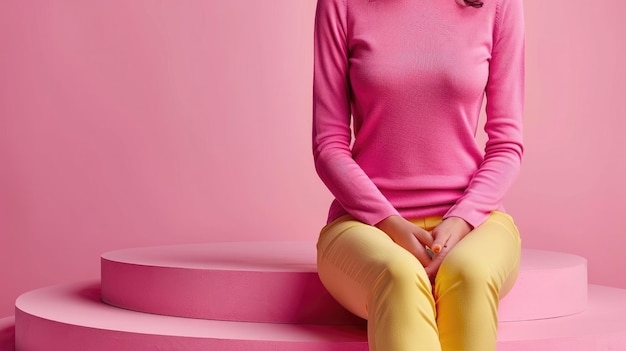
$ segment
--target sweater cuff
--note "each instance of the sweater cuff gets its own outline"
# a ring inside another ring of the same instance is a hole
[[[390,211],[372,214],[368,216],[363,220],[366,224],[374,226],[383,220],[393,215],[400,215],[398,211],[394,210]]]
[[[473,208],[460,208],[455,205],[442,217],[445,219],[449,217],[457,217],[461,218],[471,225],[473,230],[479,226],[485,221],[487,220],[491,213],[483,211]]]

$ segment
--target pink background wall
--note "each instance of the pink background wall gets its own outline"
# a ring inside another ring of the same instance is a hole
[[[315,0],[223,0],[168,2],[147,0],[57,1],[12,0],[0,2],[0,290],[0,317],[13,314],[13,301],[22,292],[47,285],[99,276],[99,255],[105,251],[129,247],[212,241],[297,239],[314,240],[324,220],[330,196],[315,175],[309,150],[312,64],[312,31]],[[524,246],[577,253],[589,259],[590,282],[626,288],[624,249],[626,241],[626,45],[625,2],[617,0],[591,3],[580,0],[543,1],[527,0],[526,4],[527,30],[527,73],[526,156],[523,171],[506,202],[524,234]]]

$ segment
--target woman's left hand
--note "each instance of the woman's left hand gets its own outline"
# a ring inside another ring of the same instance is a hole
[[[450,250],[462,239],[471,232],[472,226],[460,217],[449,217],[444,220],[438,226],[433,229],[432,233],[434,240],[431,249],[435,254],[429,265],[425,268],[429,278],[433,281],[444,259]]]

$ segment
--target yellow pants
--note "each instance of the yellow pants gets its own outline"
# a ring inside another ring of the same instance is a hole
[[[368,321],[368,338],[370,351],[485,351],[496,350],[498,300],[511,289],[519,271],[521,244],[519,233],[511,217],[506,213],[494,211],[485,223],[476,228],[452,249],[444,260],[436,277],[434,290],[422,265],[414,256],[391,240],[386,234],[377,228],[358,221],[348,215],[338,218],[323,228],[317,244],[318,270],[321,281],[334,298],[348,310]],[[429,217],[410,221],[430,231],[442,221],[441,217]]]

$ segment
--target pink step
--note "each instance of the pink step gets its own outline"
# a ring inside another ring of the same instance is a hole
[[[499,341],[505,342],[497,351],[557,351],[561,350],[580,351],[617,351],[626,350],[626,290],[595,285],[589,285],[588,290],[589,295],[588,308],[582,313],[564,317],[518,322],[506,322],[499,324]]]
[[[515,287],[500,301],[499,314],[500,321],[517,321],[552,318],[580,313],[587,308],[587,261],[582,257],[570,254],[539,250],[523,249],[522,254],[520,272]]]
[[[155,315],[121,309],[100,302],[100,290],[97,282],[90,282],[55,286],[32,291],[22,295],[16,300],[16,346],[19,351],[52,351],[167,350],[230,350],[247,351],[284,350],[325,351],[354,350],[367,351],[365,326],[307,325],[260,323],[207,320]],[[589,304],[585,312],[569,316],[542,320],[501,323],[498,341],[498,351],[599,351],[626,350],[626,290],[591,285],[589,289]]]
[[[112,305],[132,310],[174,316],[237,321],[327,324],[351,324],[359,321],[335,302],[322,286],[316,272],[315,244],[310,242],[237,242],[139,248],[108,252],[102,255],[101,262],[103,300]],[[586,260],[574,255],[536,250],[524,249],[518,283],[500,305],[500,319],[504,322],[557,317],[579,313],[587,307],[587,277]]]
[[[307,351],[364,350],[364,326],[332,326],[258,323],[208,320],[155,315],[116,308],[101,302],[99,284],[94,282],[49,287],[29,292],[19,297],[16,302],[16,346],[19,351],[54,351],[167,350],[203,351],[216,350],[261,351],[265,350],[288,351],[302,350]]]
[[[304,242],[239,242],[141,248],[107,252],[101,257],[102,300],[112,305],[132,310],[174,316],[237,321],[326,324],[353,324],[361,321],[344,309],[326,292],[317,276],[315,262],[315,244]]]
[[[15,319],[13,315],[9,317],[1,318],[0,321],[0,351],[14,351],[15,347]]]

